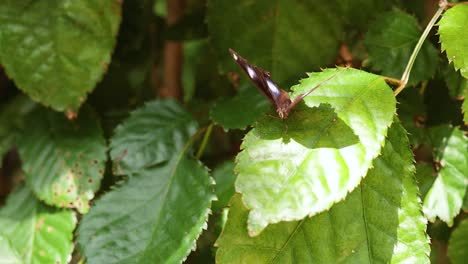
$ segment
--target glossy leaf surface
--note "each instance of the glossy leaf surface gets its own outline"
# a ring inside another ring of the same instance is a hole
[[[20,262],[5,262],[8,263],[23,263],[27,264],[31,263],[69,263],[74,246],[72,242],[73,232],[76,222],[76,218],[74,214],[71,210],[61,210],[49,207],[41,203],[26,186],[22,185],[9,195],[6,205],[0,209],[0,232],[2,239],[0,239],[0,263],[7,259],[11,260],[20,259]],[[3,251],[4,247],[10,247],[9,251]],[[15,255],[12,251],[16,251]],[[9,239],[9,246],[7,244]]]
[[[58,111],[70,111],[75,112],[84,101],[87,95],[102,77],[109,63],[120,21],[121,5],[119,1],[107,0],[61,1],[46,0],[38,1],[16,0],[5,0],[0,3],[0,57],[0,61],[7,73],[23,91],[35,100]]]
[[[149,103],[133,112],[117,129],[112,141],[111,154],[114,158],[114,167],[123,167],[120,171],[127,173],[128,181],[121,183],[119,187],[102,196],[88,214],[83,218],[78,233],[78,242],[82,252],[89,263],[181,263],[194,248],[196,240],[206,225],[211,203],[214,198],[212,181],[206,168],[198,161],[188,158],[186,146],[196,129],[196,123],[186,111],[173,100],[158,100]],[[126,155],[118,157],[125,149]]]
[[[359,187],[349,194],[345,201],[339,202],[328,211],[299,221],[278,223],[269,226],[257,237],[250,237],[246,229],[248,211],[243,205],[239,194],[232,200],[227,223],[217,243],[219,248],[216,257],[217,263],[380,263],[429,263],[429,241],[425,233],[426,221],[422,215],[416,182],[413,176],[414,170],[411,160],[412,156],[404,130],[396,123],[390,130],[387,141],[380,156],[374,160],[374,168],[370,169],[368,174]]]
[[[447,57],[449,61],[454,63],[455,69],[460,70],[461,75],[468,79],[468,51],[466,47],[468,46],[468,32],[465,27],[468,23],[468,5],[464,4],[459,4],[447,10],[443,15],[441,19],[438,23],[439,27],[438,31],[442,45],[441,49],[447,53]]]
[[[304,99],[306,105],[298,105],[290,114],[289,118],[284,121],[273,116],[267,116],[258,122],[255,128],[246,135],[242,145],[242,152],[238,154],[236,169],[238,176],[236,183],[236,190],[243,194],[243,199],[250,211],[248,227],[252,235],[256,235],[270,223],[301,219],[308,215],[313,215],[328,209],[336,202],[346,197],[347,193],[354,189],[366,174],[384,142],[388,127],[392,122],[395,111],[395,99],[391,90],[380,77],[362,71],[350,69],[343,72]],[[308,91],[321,81],[331,76],[336,70],[329,69],[322,73],[315,73],[294,87],[294,95]]]
[[[175,152],[180,151],[189,138],[196,130],[198,126],[189,113],[184,110],[175,100],[159,100],[148,103],[144,106],[132,112],[129,118],[116,128],[115,133],[111,140],[111,148],[110,155],[115,164],[117,174],[130,174],[137,172],[146,167],[152,166],[167,160],[171,159]]]
[[[86,213],[89,208],[89,203],[99,188],[104,173],[105,163],[107,159],[106,150],[106,144],[98,117],[90,107],[83,107],[77,119],[69,121],[63,114],[42,108],[38,108],[27,117],[25,129],[18,142],[19,153],[23,163],[22,168],[25,174],[28,185],[40,200],[44,201],[48,204],[64,208],[75,208],[82,213]]]
[[[451,226],[453,223],[453,219],[459,212],[462,206],[468,183],[468,141],[461,130],[457,128],[442,125],[437,127],[431,128],[430,132],[432,145],[435,150],[434,156],[435,160],[440,166],[437,178],[425,197],[423,209],[425,214],[430,221],[435,221],[437,217]]]

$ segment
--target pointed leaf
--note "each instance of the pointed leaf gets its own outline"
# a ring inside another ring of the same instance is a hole
[[[464,219],[459,225],[453,232],[450,237],[448,251],[448,255],[453,264],[461,264],[466,263],[468,256],[468,250],[467,252],[468,244],[468,219]]]
[[[417,21],[414,17],[399,10],[396,10],[380,15],[377,19],[370,27],[365,38],[365,43],[369,52],[369,62],[374,70],[380,71],[382,75],[398,78],[401,77],[412,52],[416,45],[422,32]],[[430,79],[434,74],[437,68],[438,58],[438,53],[432,44],[426,41],[423,45],[414,63],[410,77],[409,84],[415,84],[423,80]]]
[[[159,100],[151,102],[131,113],[130,117],[126,119],[123,123],[116,128],[115,133],[111,141],[111,149],[110,154],[112,159],[116,165],[118,174],[131,174],[139,171],[146,167],[152,166],[172,158],[175,152],[180,151],[192,134],[194,134],[198,126],[189,113],[182,108],[176,101],[168,99],[166,100]]]
[[[237,194],[232,201],[227,223],[217,243],[218,249],[216,259],[219,264],[230,263],[429,263],[429,241],[425,233],[426,221],[422,215],[417,188],[413,175],[412,156],[404,130],[398,124],[390,128],[388,139],[381,155],[374,162],[374,168],[368,171],[368,175],[363,181],[345,200],[337,204],[328,212],[324,212],[316,216],[293,222],[284,222],[268,226],[259,236],[251,238],[245,228],[248,213]]]
[[[374,159],[379,153],[384,142],[388,127],[392,122],[395,111],[395,99],[391,90],[385,83],[381,77],[354,69],[347,69],[308,96],[304,100],[308,107],[296,107],[285,121],[268,116],[259,121],[254,129],[247,134],[242,145],[243,151],[238,154],[236,170],[238,177],[235,190],[243,194],[243,201],[251,211],[249,217],[248,227],[252,235],[257,234],[270,223],[275,223],[280,221],[301,219],[308,215],[313,215],[330,208],[336,202],[346,197],[347,193],[355,188],[366,174]],[[305,93],[337,71],[331,69],[321,73],[313,74],[295,87],[295,94]]]
[[[21,257],[20,257],[18,252],[14,249],[9,240],[5,237],[1,235],[0,236],[0,257],[1,261],[0,263],[17,264],[22,264],[22,262]]]
[[[421,196],[423,199],[432,186],[436,178],[433,171],[433,167],[430,165],[422,163],[418,163],[417,165],[416,163],[416,178]]]
[[[432,128],[430,130],[432,146],[435,150],[434,157],[436,162],[440,164],[441,168],[438,173],[438,176],[433,185],[425,197],[423,209],[426,216],[430,221],[434,222],[438,217],[450,226],[453,224],[453,219],[459,212],[462,206],[468,183],[468,142],[462,131],[457,128],[444,125]]]
[[[13,99],[6,105],[0,109],[0,157],[1,157],[16,144],[17,137],[20,133],[24,126],[24,120],[25,116],[33,110],[37,105],[27,97],[23,95],[19,95]]]
[[[225,98],[220,100],[214,104],[210,111],[210,118],[218,124],[222,125],[224,129],[244,129],[250,125],[266,111],[270,106],[269,101],[256,89],[252,87],[248,87],[248,89],[243,89],[235,96],[231,98]]]
[[[468,33],[465,26],[468,24],[468,5],[460,4],[446,10],[438,24],[439,28],[438,32],[440,36],[441,46],[442,51],[446,51],[448,60],[454,63],[455,70],[460,70],[461,75],[466,78],[468,78],[468,51],[466,47],[468,46]]]
[[[107,0],[57,1],[48,0],[40,1],[18,0],[5,0],[0,2],[0,57],[0,61],[9,76],[14,79],[18,87],[34,99],[59,111],[76,111],[80,105],[84,102],[87,95],[101,78],[108,65],[120,21],[121,1]]]
[[[196,130],[197,124],[186,111],[173,100],[158,100],[149,103],[133,112],[127,120],[117,128],[116,133],[112,140],[112,148],[111,153],[117,166],[122,166],[130,179],[118,188],[109,192],[96,202],[90,213],[83,218],[78,233],[78,241],[81,249],[89,263],[181,263],[195,246],[196,240],[206,225],[211,202],[214,198],[212,187],[213,181],[209,176],[206,168],[196,161],[186,157],[186,146]],[[126,155],[118,157],[124,150]]]
[[[49,207],[39,202],[26,186],[22,186],[13,191],[8,198],[6,205],[0,209],[0,234],[11,241],[11,247],[18,253],[22,263],[69,263],[74,246],[72,242],[73,232],[76,222],[76,218],[74,214],[71,210],[61,210]],[[1,254],[0,259],[5,260]]]
[[[25,131],[18,140],[18,146],[23,168],[28,185],[37,196],[48,204],[65,208],[75,208],[82,213],[86,213],[89,208],[89,202],[94,196],[95,192],[99,189],[100,183],[104,173],[105,163],[107,159],[106,150],[106,144],[98,118],[94,112],[88,107],[83,107],[77,119],[71,121],[66,119],[63,114],[42,108],[38,108],[27,117]]]
[[[328,1],[271,0],[241,0],[234,3],[230,0],[210,0],[208,3],[207,16],[208,30],[221,62],[221,67],[224,72],[233,71],[241,72],[228,53],[228,48],[232,48],[253,63],[272,73],[273,79],[281,86],[287,85],[300,78],[305,70],[313,70],[333,63],[336,55],[343,29],[341,21],[336,18],[337,11],[336,4]]]
[[[88,263],[181,263],[195,246],[195,242],[202,230],[206,225],[210,205],[213,198],[212,189],[212,181],[206,169],[200,163],[182,156],[174,156],[171,160],[158,166],[147,168],[129,179],[127,183],[119,188],[104,195],[83,219],[78,230],[79,235],[78,241]]]

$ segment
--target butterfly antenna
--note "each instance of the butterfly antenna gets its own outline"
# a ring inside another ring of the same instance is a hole
[[[327,82],[331,80],[344,71],[348,69],[348,67],[347,67],[343,70],[341,70],[333,74],[333,75],[322,81],[313,88],[307,92],[302,95],[301,97],[303,98],[307,96],[311,93],[317,89],[322,85]]]

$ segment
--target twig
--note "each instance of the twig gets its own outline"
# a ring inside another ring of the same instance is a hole
[[[395,96],[399,94],[406,86],[408,82],[410,75],[411,70],[413,66],[417,56],[422,46],[430,31],[442,13],[447,7],[448,4],[446,0],[443,0],[439,1],[439,7],[438,9],[432,18],[429,22],[414,49],[412,54],[411,55],[405,70],[401,78],[401,81],[399,87],[394,91]]]
[[[201,144],[199,149],[198,150],[195,156],[196,159],[200,159],[200,158],[204,151],[206,147],[207,143],[212,131],[213,125],[213,123],[210,123],[210,124],[207,128],[205,133]]]
[[[166,41],[164,48],[164,62],[163,83],[158,92],[159,96],[163,98],[175,98],[181,100],[183,96],[181,82],[183,57],[182,42]],[[174,25],[183,14],[185,4],[185,0],[166,0],[167,8],[167,14],[166,21],[168,26]]]

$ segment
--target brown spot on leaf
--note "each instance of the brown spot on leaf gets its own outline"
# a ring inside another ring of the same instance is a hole
[[[44,217],[40,217],[37,222],[36,225],[36,229],[39,230],[43,227],[45,221]]]
[[[77,118],[77,112],[76,112],[72,110],[66,110],[65,115],[68,120],[73,120]]]

